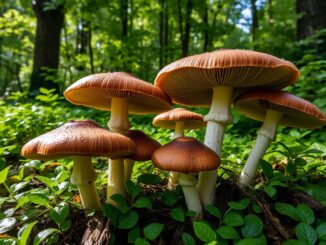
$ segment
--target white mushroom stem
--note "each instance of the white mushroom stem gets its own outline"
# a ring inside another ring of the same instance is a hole
[[[178,172],[170,171],[168,182],[168,188],[170,189],[174,189],[176,186],[178,182],[179,177],[179,173]],[[184,136],[184,122],[182,121],[176,121],[174,134],[173,135],[173,139]]]
[[[256,142],[252,151],[245,165],[244,166],[239,179],[239,185],[246,186],[250,185],[254,178],[259,165],[260,160],[265,153],[269,145],[275,138],[276,132],[278,125],[283,113],[276,111],[272,110],[268,110],[263,124],[261,128],[257,132],[257,137]]]
[[[131,179],[131,177],[133,169],[134,164],[134,160],[128,159],[124,159],[124,173],[125,171],[124,178],[125,182]]]
[[[74,165],[73,163],[73,169],[71,177],[71,183],[77,186],[79,191],[83,208],[88,209],[97,209],[97,210],[101,209],[101,205],[100,201],[95,185],[94,180],[95,182],[97,176],[92,164],[92,158],[87,156],[73,156]]]
[[[191,174],[188,174],[180,173],[179,182],[183,190],[184,195],[186,203],[188,210],[194,211],[198,214],[192,219],[198,219],[202,218],[202,206],[200,201],[198,192],[196,186],[197,182],[195,177]]]
[[[221,157],[221,150],[224,136],[224,132],[226,125],[232,122],[231,107],[232,98],[233,92],[233,88],[225,86],[218,86],[213,88],[213,92],[212,101],[209,113],[204,117],[204,120],[207,121],[207,126],[205,136],[204,144],[216,152]],[[199,177],[198,186],[198,190],[200,197],[200,199],[203,205],[212,204],[214,200],[214,196],[217,176],[216,170],[200,172]]]
[[[124,182],[124,160],[122,159],[109,159],[108,181],[107,186],[107,203],[113,204],[114,205],[116,204],[111,198],[112,195],[117,194],[124,196],[126,195],[126,192]]]
[[[111,99],[111,112],[110,119],[108,123],[109,129],[113,132],[119,133],[124,135],[126,131],[130,128],[130,124],[128,116],[128,100],[123,98],[115,97]],[[119,194],[125,196],[126,193],[124,183],[125,183],[124,178],[124,163],[123,159],[110,159],[109,162],[108,174],[107,193],[107,202],[112,204],[116,204],[110,197],[115,194]]]
[[[108,126],[111,131],[116,133],[125,134],[125,133],[130,127],[130,125],[128,115],[128,101],[127,99],[119,98],[112,98],[111,101],[111,112],[110,119],[108,123]]]

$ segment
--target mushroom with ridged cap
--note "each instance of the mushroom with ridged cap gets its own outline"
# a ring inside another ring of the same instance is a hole
[[[154,151],[161,146],[161,144],[144,133],[142,131],[138,130],[128,130],[125,136],[129,138],[135,142],[136,148],[136,152],[125,157],[124,162],[125,178],[124,176],[125,181],[130,180],[134,163],[134,161],[146,161],[151,160],[151,156]]]
[[[135,143],[125,136],[111,132],[101,127],[92,120],[74,120],[68,122],[57,128],[38,137],[33,139],[24,145],[21,152],[22,156],[32,159],[47,160],[51,160],[72,157],[74,162],[72,171],[71,182],[77,186],[80,194],[83,207],[87,209],[101,209],[101,204],[95,186],[96,175],[91,160],[93,156],[121,157],[135,152]]]
[[[202,207],[196,187],[197,182],[192,173],[202,171],[215,169],[219,167],[220,159],[218,155],[212,150],[194,138],[190,137],[179,137],[171,142],[159,148],[153,153],[152,158],[153,164],[157,167],[163,170],[179,172],[180,173],[179,182],[183,190],[188,210],[196,211],[198,219],[202,214]]]
[[[237,110],[241,113],[256,120],[264,122],[263,124],[257,132],[257,137],[255,145],[240,175],[239,183],[244,186],[248,186],[253,180],[260,161],[267,149],[270,143],[275,137],[278,125],[282,125],[286,126],[311,129],[321,127],[326,124],[326,115],[322,112],[314,105],[308,101],[286,92],[275,90],[254,90],[241,94],[236,98],[234,103]]]
[[[135,114],[160,113],[170,109],[171,105],[171,100],[161,89],[150,84],[130,74],[123,72],[115,72],[111,73],[103,73],[91,75],[83,78],[79,80],[67,88],[64,93],[65,98],[74,104],[86,106],[102,110],[111,111],[110,120],[109,118],[108,126],[111,131],[123,134],[130,128],[128,113]],[[124,168],[123,159],[109,160],[109,174],[107,190],[108,192],[107,201],[110,201],[109,197],[111,192],[112,185],[110,177],[112,176],[111,172],[121,172],[124,176]]]
[[[221,149],[225,128],[232,120],[230,109],[234,90],[253,87],[278,88],[282,88],[295,82],[299,75],[298,69],[290,62],[265,53],[247,50],[232,50],[226,49],[187,57],[172,63],[163,68],[158,74],[154,83],[169,95],[175,103],[184,105],[195,106],[210,106],[210,111],[203,119],[208,122],[205,135],[205,144],[219,154],[221,153]],[[207,171],[200,173],[198,187],[202,203],[207,204],[213,202],[217,176],[216,171]]]
[[[197,113],[187,110],[183,108],[176,108],[169,111],[160,114],[156,116],[153,120],[153,126],[174,130],[173,139],[175,139],[179,137],[184,136],[184,130],[188,129],[189,130],[201,128],[206,126],[206,122],[203,121],[203,116]],[[178,181],[179,173],[171,171],[169,176],[168,185],[168,189],[174,189]]]

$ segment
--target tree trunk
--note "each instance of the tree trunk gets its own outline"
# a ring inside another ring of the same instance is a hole
[[[181,49],[182,51],[181,56],[184,57],[188,56],[189,48],[190,35],[191,25],[191,16],[193,8],[193,0],[187,0],[186,5],[186,9],[185,18],[183,18],[183,16],[181,4],[181,0],[178,0],[177,4],[178,4],[179,27],[181,43]]]
[[[159,20],[160,18],[159,25],[159,36],[160,50],[159,63],[159,67],[161,68],[163,67],[164,51],[164,1],[166,0],[159,0],[160,7]]]
[[[203,52],[207,52],[208,51],[209,39],[209,31],[208,14],[208,8],[206,0],[205,0],[203,4],[204,4],[203,10],[202,19],[204,25],[203,34],[204,39],[203,46]]]
[[[120,9],[121,29],[121,67],[118,67],[122,70],[129,71],[130,69],[128,65],[128,50],[127,46],[128,38],[128,7],[129,3],[128,0],[120,0]]]
[[[324,0],[297,0],[297,14],[302,15],[298,20],[297,23],[297,39],[300,40],[312,35],[317,31],[326,28],[326,1]]]
[[[257,30],[259,26],[258,21],[258,17],[256,4],[256,0],[250,0],[251,4],[251,8],[252,22],[252,29],[251,27],[252,35],[252,42],[254,47],[256,46],[255,43],[257,38],[256,33],[257,35]]]
[[[62,5],[59,5],[58,8],[44,11],[45,3],[50,2],[49,0],[33,0],[33,6],[37,19],[37,26],[34,51],[33,68],[31,79],[30,93],[34,95],[38,92],[39,88],[44,87],[48,89],[54,89],[59,93],[59,84],[54,81],[57,74],[57,70],[59,65],[60,37],[64,21],[64,10]]]

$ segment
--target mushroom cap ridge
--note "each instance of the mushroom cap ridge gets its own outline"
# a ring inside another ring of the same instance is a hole
[[[33,139],[24,145],[21,151],[22,156],[32,159],[51,160],[63,158],[76,155],[81,156],[102,156],[115,157],[124,156],[135,152],[135,143],[125,136],[111,132],[99,126],[98,124],[91,120],[74,120],[66,123],[55,129]]]
[[[79,80],[71,85],[65,90],[64,95],[68,101],[74,104],[86,106],[102,110],[111,111],[111,98],[124,98],[128,99],[129,103],[128,109],[130,113],[136,114],[155,113],[159,113],[171,109],[171,100],[168,95],[163,92],[160,88],[156,87],[149,83],[137,78],[130,74],[123,72],[115,72],[111,73],[101,73],[87,76]]]
[[[242,89],[252,87],[282,88],[294,83],[300,75],[299,71],[294,64],[290,62],[265,53],[248,50],[240,50],[225,49],[186,57],[170,64],[163,68],[158,74],[155,80],[155,85],[161,88],[169,95],[175,103],[184,105],[195,106],[210,106],[212,95],[212,88],[218,86],[228,86]]]
[[[310,102],[287,92],[276,90],[262,90],[260,89],[246,92],[238,96],[235,100],[234,104],[237,110],[243,114],[258,121],[264,121],[265,119],[266,111],[270,109],[284,113],[280,120],[279,124],[292,127],[305,128],[311,129],[320,127],[326,124],[326,115]]]
[[[159,148],[153,153],[152,158],[153,164],[157,167],[163,170],[172,171],[183,173],[190,173],[209,170],[213,170],[219,167],[220,163],[220,159],[218,155],[212,150],[194,138],[190,137],[179,137],[171,142]]]

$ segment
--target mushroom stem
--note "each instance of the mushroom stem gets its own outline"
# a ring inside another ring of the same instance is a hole
[[[96,179],[96,173],[94,170],[91,157],[81,156],[73,156],[74,165],[73,163],[73,169],[71,177],[71,183],[77,186],[79,191],[83,208],[88,209],[97,209],[97,210],[101,209],[101,205],[100,201],[94,182]]]
[[[179,177],[179,173],[178,172],[170,171],[168,182],[168,189],[174,189],[176,186],[178,182]],[[175,130],[173,135],[173,139],[175,139],[184,135],[184,122],[182,121],[177,121],[175,125]]]
[[[200,201],[198,192],[196,186],[197,182],[195,176],[194,178],[193,174],[188,174],[180,173],[179,182],[179,183],[182,187],[186,203],[188,210],[194,211],[198,214],[192,219],[194,220],[201,219],[202,217],[202,206]]]
[[[125,134],[125,133],[130,127],[129,119],[128,118],[128,100],[126,99],[120,98],[116,98],[116,97],[111,99],[111,112],[110,119],[108,123],[108,126],[111,131],[116,133]]]
[[[124,182],[124,166],[123,159],[109,159],[108,181],[107,184],[107,203],[113,204],[113,205],[117,204],[111,199],[111,196],[115,194],[119,194],[123,196],[127,195],[126,194]]]
[[[239,185],[246,186],[250,185],[253,180],[261,159],[265,153],[271,141],[275,139],[276,132],[278,125],[283,113],[272,110],[267,110],[266,117],[262,126],[257,132],[257,137],[256,142],[245,165],[244,166],[239,179]]]
[[[220,157],[224,133],[226,125],[232,122],[232,117],[230,109],[232,100],[233,91],[233,87],[222,86],[218,86],[213,88],[213,93],[211,107],[209,112],[204,118],[205,121],[207,121],[207,125],[204,144],[216,152]],[[217,176],[216,170],[212,170],[210,171],[206,171],[200,172],[199,177],[198,186],[198,190],[202,204],[205,205],[213,203]]]
[[[132,173],[134,164],[134,160],[128,159],[124,159],[124,172],[125,172],[124,176],[124,180],[125,182],[129,180],[130,180]]]

